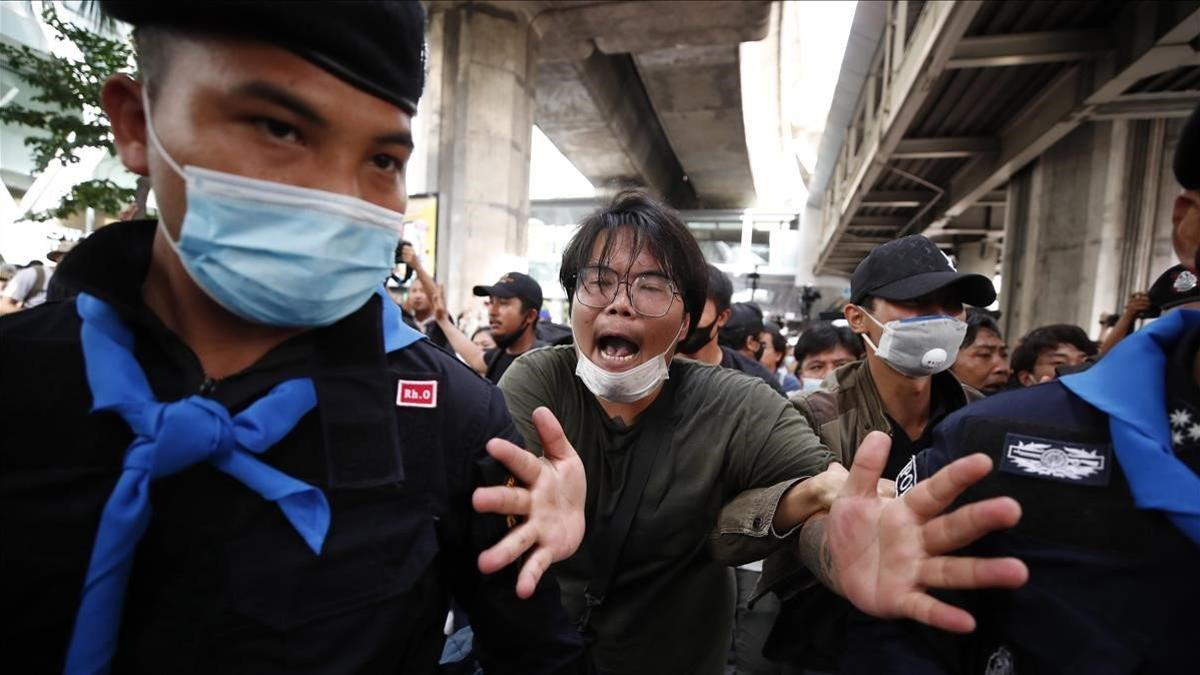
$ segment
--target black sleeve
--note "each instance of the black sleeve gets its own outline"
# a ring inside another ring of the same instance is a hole
[[[453,582],[455,597],[468,615],[475,634],[475,648],[480,662],[487,673],[539,673],[572,672],[582,652],[582,640],[562,608],[559,589],[552,572],[547,572],[531,599],[522,600],[516,596],[515,588],[521,560],[492,575],[480,574],[477,564],[478,555],[501,539],[508,531],[506,517],[475,513],[469,503],[475,487],[505,484],[509,477],[507,469],[486,454],[485,445],[492,438],[501,438],[523,446],[523,442],[508,413],[499,389],[487,385],[487,400],[478,408],[483,421],[477,428],[466,456],[468,464],[466,475],[470,483],[463,495],[469,532],[465,550],[454,558]]]

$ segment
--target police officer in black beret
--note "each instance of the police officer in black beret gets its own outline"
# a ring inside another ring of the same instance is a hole
[[[993,457],[996,470],[964,495],[965,502],[1005,494],[1020,501],[1024,515],[1015,529],[990,535],[964,551],[964,555],[1015,555],[1029,565],[1029,584],[1016,590],[982,592],[958,599],[980,619],[973,636],[952,638],[903,622],[882,623],[859,615],[851,636],[852,672],[976,673],[994,675],[1017,673],[1167,674],[1196,672],[1195,641],[1200,630],[1200,477],[1200,311],[1185,307],[1186,300],[1169,304],[1158,319],[1120,342],[1090,369],[1027,389],[1005,393],[968,406],[946,419],[936,432],[934,446],[914,458],[896,481],[901,494],[964,452],[984,451]],[[1188,121],[1175,152],[1175,174],[1182,190],[1174,202],[1172,242],[1182,268],[1170,274],[1170,292],[1159,288],[1160,295],[1188,298],[1200,263],[1200,107]]]
[[[107,13],[134,25],[140,79],[115,74],[100,93],[122,163],[154,185],[160,218],[106,226],[78,247],[57,271],[80,296],[0,319],[0,389],[13,393],[0,408],[4,445],[0,460],[0,672],[423,673],[437,668],[451,596],[470,614],[481,665],[495,672],[553,672],[572,667],[581,647],[545,568],[575,551],[582,537],[583,467],[550,414],[534,413],[547,458],[525,452],[498,390],[408,328],[379,288],[391,269],[406,200],[404,171],[412,146],[410,127],[424,79],[424,12],[417,2],[105,2]]]

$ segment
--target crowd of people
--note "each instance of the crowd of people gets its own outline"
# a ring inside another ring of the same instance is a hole
[[[487,303],[487,325],[468,334],[447,308],[444,291],[400,232],[411,125],[424,85],[424,11],[420,3],[102,3],[108,15],[133,25],[138,74],[109,77],[100,95],[122,163],[154,185],[158,217],[111,223],[61,255],[53,275],[37,266],[5,270],[0,338],[0,387],[14,394],[0,408],[0,605],[10,610],[0,634],[0,672],[511,673],[1190,673],[1200,539],[1200,108],[1187,123],[1175,154],[1174,250],[1180,262],[1109,318],[1095,341],[1082,326],[1050,324],[1006,340],[989,277],[959,272],[931,240],[916,233],[874,247],[855,269],[838,321],[771,321],[755,303],[734,303],[732,280],[708,261],[680,215],[642,190],[624,190],[583,220],[564,251],[558,280],[569,299],[569,326],[549,322],[539,282],[515,270],[472,290]]]

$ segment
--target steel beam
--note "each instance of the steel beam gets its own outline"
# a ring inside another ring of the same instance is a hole
[[[996,139],[987,137],[937,137],[935,138],[911,138],[901,140],[892,154],[892,159],[934,159],[963,158],[985,153],[994,152],[1000,148]]]
[[[929,202],[935,197],[935,193],[927,191],[873,191],[868,193],[862,198],[861,207],[870,207],[917,208]]]
[[[1179,11],[1173,3],[1139,3],[1129,6],[1126,14],[1119,18],[1132,24],[1119,51],[1124,56],[1103,68],[1082,64],[1067,68],[1044,89],[1007,126],[1000,136],[1002,151],[989,161],[974,162],[952,179],[943,202],[946,206],[934,219],[932,229],[940,228],[992,191],[1006,183],[1012,175],[1093,116],[1103,106],[1118,100],[1129,87],[1146,77],[1194,62],[1197,56],[1190,43],[1200,35],[1200,8],[1176,17],[1168,13]],[[1160,26],[1173,26],[1162,35],[1157,35]]]
[[[1095,30],[1078,30],[1074,31],[1054,31],[965,37],[958,44],[946,65],[946,69],[985,68],[1089,60],[1103,55],[1115,46],[1107,31]]]
[[[909,218],[898,216],[856,216],[847,227],[847,229],[863,228],[862,229],[898,228],[902,227],[908,223]]]
[[[868,190],[876,183],[883,168],[883,159],[890,157],[934,88],[955,48],[982,7],[983,2],[962,1],[950,3],[926,3],[898,64],[888,64],[886,86],[879,102],[879,110],[863,148],[855,159],[854,165],[835,168],[835,175],[842,171],[846,178],[835,185],[836,197],[832,202],[836,219],[834,228],[824,244],[815,268],[821,271],[837,246],[838,239],[853,219]],[[885,42],[878,47],[886,53],[895,45]]]
[[[1154,98],[1144,97],[1120,97],[1112,102],[1099,105],[1091,115],[1091,120],[1146,119],[1177,118],[1187,117],[1200,103],[1200,92],[1194,91],[1185,92],[1163,92],[1167,94],[1183,94],[1182,96],[1174,95]]]

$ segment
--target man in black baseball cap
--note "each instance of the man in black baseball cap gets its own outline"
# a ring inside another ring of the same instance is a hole
[[[79,297],[0,318],[0,391],[22,391],[0,410],[5,446],[0,495],[4,543],[0,593],[4,606],[33,608],[0,630],[0,673],[85,672],[428,673],[437,669],[451,596],[470,614],[481,667],[500,672],[555,672],[572,664],[582,648],[578,633],[565,619],[555,582],[538,580],[552,562],[570,555],[582,539],[584,501],[583,466],[569,446],[542,443],[548,463],[526,452],[500,393],[403,323],[379,287],[394,265],[406,201],[405,172],[425,70],[424,11],[419,2],[103,2],[104,12],[133,25],[138,75],[112,74],[99,92],[120,161],[154,187],[160,219],[115,223],[92,234],[62,260],[56,272]],[[538,414],[537,428],[557,427],[552,416]],[[505,515],[522,516],[521,531],[511,530]]]
[[[886,432],[891,438],[891,450],[881,477],[894,480],[917,453],[933,445],[933,428],[949,414],[982,397],[981,393],[960,383],[950,371],[966,332],[964,304],[985,308],[997,298],[991,281],[980,275],[959,273],[932,241],[922,235],[911,235],[878,246],[861,262],[851,277],[851,299],[843,311],[852,331],[861,336],[866,348],[866,357],[838,368],[819,389],[794,395],[792,401],[837,460],[849,467],[857,449],[872,431]],[[845,654],[845,623],[849,605],[819,585],[801,590],[788,586],[787,576],[794,563],[778,552],[765,562],[763,588],[772,588],[785,600],[764,652],[797,667],[812,668],[830,658],[835,665]]]
[[[871,425],[893,434],[894,441],[885,478],[892,478],[914,454],[930,444],[932,428],[947,414],[967,403],[977,393],[961,386],[950,372],[966,330],[964,305],[987,307],[997,298],[992,282],[982,275],[958,273],[948,258],[928,237],[912,234],[878,246],[859,264],[851,278],[851,302],[844,308],[844,315],[854,333],[861,335],[868,349],[865,361],[846,367],[863,375],[861,382],[854,378],[851,383],[875,390]],[[857,447],[853,441],[847,447]]]
[[[511,272],[502,276],[495,284],[474,286],[473,295],[489,298],[488,311],[490,328],[497,346],[485,352],[484,358],[486,369],[482,374],[492,382],[498,384],[504,373],[516,358],[526,352],[544,345],[537,337],[537,325],[543,301],[543,292],[538,282],[528,275],[517,272]]]

